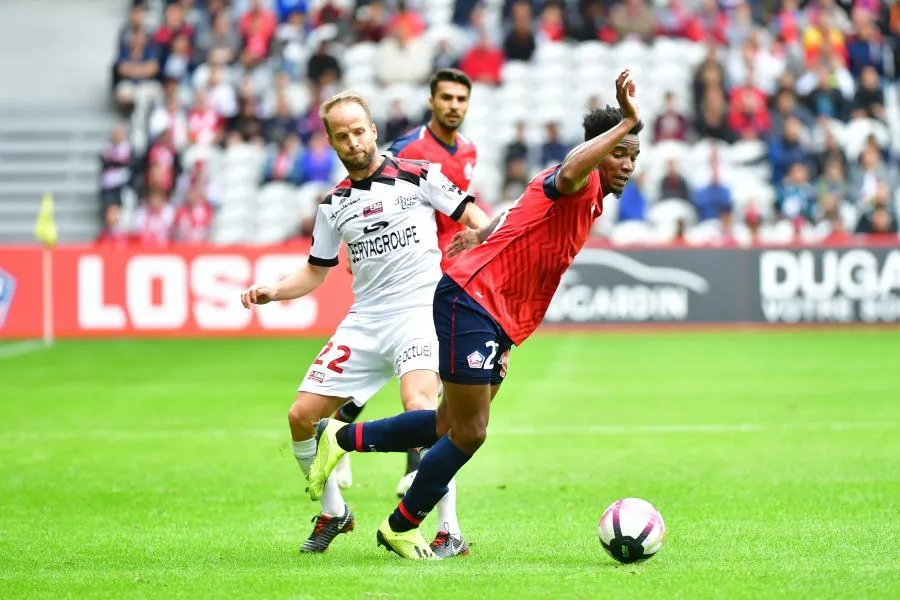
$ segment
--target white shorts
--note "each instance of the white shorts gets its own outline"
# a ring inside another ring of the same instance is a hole
[[[309,368],[297,391],[350,399],[358,406],[362,406],[394,376],[398,378],[413,370],[439,371],[438,343],[434,328],[432,309],[428,307],[400,313],[386,317],[359,316],[351,313],[345,318]]]

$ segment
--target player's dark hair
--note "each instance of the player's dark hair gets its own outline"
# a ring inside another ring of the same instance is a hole
[[[452,68],[443,68],[436,71],[429,79],[430,93],[433,98],[435,94],[439,83],[442,82],[452,82],[462,84],[471,92],[472,87],[472,83],[469,77],[460,70]]]
[[[608,131],[617,125],[623,118],[621,108],[607,105],[605,108],[598,108],[593,110],[586,114],[583,121],[584,135],[584,140],[588,141]],[[639,134],[642,130],[644,126],[642,121],[638,120],[634,127],[628,132],[631,134]]]

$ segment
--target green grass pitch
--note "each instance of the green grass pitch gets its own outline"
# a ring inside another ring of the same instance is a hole
[[[310,598],[479,598],[899,598],[900,582],[900,330],[884,329],[575,335],[540,334],[512,353],[509,378],[495,403],[487,444],[459,476],[461,520],[473,549],[470,557],[437,563],[404,562],[375,545],[375,529],[396,503],[392,493],[405,459],[399,455],[360,455],[353,458],[355,484],[345,495],[357,515],[357,531],[338,538],[325,556],[300,556],[296,549],[310,530],[315,507],[304,494],[304,481],[289,449],[286,416],[297,383],[321,345],[321,340],[252,340],[63,342],[51,349],[0,359],[0,598]],[[607,504],[627,495],[648,499],[662,511],[669,532],[660,555],[638,566],[619,566],[604,554],[596,535],[596,521]],[[385,416],[400,409],[393,384],[373,399],[363,417]],[[427,537],[434,533],[433,516],[423,525]]]

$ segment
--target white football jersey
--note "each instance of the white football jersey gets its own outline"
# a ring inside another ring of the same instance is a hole
[[[445,177],[438,166],[423,161],[386,157],[380,168],[367,179],[356,181],[346,178],[325,197],[319,207],[314,227],[309,264],[331,267],[338,264],[338,255],[342,241],[346,242],[354,279],[353,290],[356,298],[350,311],[355,313],[383,314],[406,309],[432,305],[435,286],[442,276],[440,266],[442,251],[438,246],[434,211],[439,210],[457,221],[464,211],[466,203],[474,200]]]

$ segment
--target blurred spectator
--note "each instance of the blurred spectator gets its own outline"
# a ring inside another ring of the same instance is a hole
[[[879,76],[884,75],[885,71],[885,58],[888,54],[889,48],[884,42],[880,33],[866,11],[856,13],[864,15],[859,21],[857,33],[849,42],[847,48],[849,63],[849,69],[853,77],[859,79],[863,74],[863,70],[867,67],[873,68]]]
[[[827,123],[822,123],[816,130],[824,132],[824,141],[821,146],[821,150],[815,155],[815,162],[818,173],[823,173],[828,162],[835,161],[840,162],[844,174],[847,170],[847,161],[838,141],[833,132],[828,128]]]
[[[786,120],[790,118],[798,119],[805,128],[812,129],[815,125],[815,119],[806,107],[799,104],[795,92],[791,89],[781,89],[774,98],[774,107],[770,114],[770,123],[771,121],[770,134],[773,137],[779,137],[783,135]]]
[[[661,199],[674,198],[690,201],[692,196],[688,185],[686,181],[679,172],[677,162],[673,159],[669,159],[666,163],[666,171],[660,182],[659,196]]]
[[[663,111],[657,118],[654,124],[654,142],[659,142],[665,140],[673,140],[686,141],[690,133],[690,122],[684,115],[680,114],[677,108],[674,94],[670,91],[666,91],[664,98],[664,106]]]
[[[706,40],[718,44],[724,44],[726,40],[725,34],[727,25],[727,20],[724,11],[720,10],[716,0],[702,0],[699,9],[697,9],[693,26],[698,31],[692,31],[690,37],[696,41],[701,41]]]
[[[101,200],[101,205],[104,211],[111,205],[122,205],[122,192],[131,179],[131,164],[133,159],[131,145],[128,140],[125,125],[120,123],[114,126],[110,135],[109,143],[104,149],[101,154],[100,196]]]
[[[184,149],[188,143],[187,120],[187,115],[178,97],[177,90],[170,90],[162,104],[157,105],[151,113],[149,120],[148,129],[151,138],[155,138],[166,132],[170,132],[173,145],[180,151]]]
[[[275,114],[266,122],[264,130],[264,138],[269,142],[280,144],[288,137],[297,134],[299,126],[299,120],[295,118],[291,112],[286,96],[282,94],[277,97],[276,103]]]
[[[646,216],[646,209],[649,203],[643,191],[646,179],[646,173],[641,173],[631,179],[625,187],[619,200],[618,218],[620,222],[631,220],[644,220]]]
[[[866,235],[882,237],[897,237],[898,233],[898,225],[895,217],[885,206],[876,206],[870,211],[864,214],[859,221],[856,230],[857,233]]]
[[[189,144],[212,145],[221,143],[224,130],[224,120],[209,103],[205,90],[199,89],[195,94],[195,102],[187,117],[187,135]]]
[[[238,143],[251,143],[261,145],[263,144],[263,124],[257,113],[257,102],[254,98],[243,99],[241,108],[238,115],[228,121],[226,129],[226,140],[228,145],[232,145]]]
[[[504,53],[500,49],[493,45],[487,32],[483,32],[477,44],[468,50],[461,58],[459,68],[475,83],[483,83],[493,85],[500,84],[501,71],[504,61]]]
[[[191,52],[190,42],[187,36],[183,34],[179,34],[174,39],[171,47],[171,51],[163,66],[162,75],[164,79],[175,81],[183,85],[188,84],[194,67]]]
[[[850,198],[860,206],[866,206],[869,201],[876,196],[876,192],[880,182],[886,184],[888,188],[894,190],[898,189],[898,180],[894,169],[885,163],[876,145],[867,145],[859,156],[858,165],[851,170],[850,185]]]
[[[735,86],[732,90],[729,100],[730,105],[729,109],[728,124],[735,134],[742,139],[759,139],[769,131],[770,126],[769,115],[766,104],[766,96],[761,90],[753,85],[754,77],[754,70],[751,65],[747,65],[747,82],[741,86]]]
[[[130,10],[128,20],[121,30],[119,36],[119,53],[125,52],[129,50],[132,43],[132,39],[135,34],[142,34],[146,39],[147,35],[147,30],[145,24],[146,14],[146,10],[144,5],[140,3],[135,3]]]
[[[769,153],[768,157],[772,168],[772,183],[778,185],[786,175],[791,165],[800,162],[808,166],[811,161],[810,156],[802,141],[802,126],[799,120],[791,116],[785,120],[783,135],[773,138],[769,146]]]
[[[610,20],[611,26],[621,40],[634,37],[649,42],[656,28],[652,11],[647,6],[644,0],[626,0],[622,3],[618,3],[610,10]]]
[[[138,86],[154,85],[159,71],[159,60],[155,49],[149,46],[147,38],[142,32],[133,32],[130,37],[130,45],[127,49],[123,49],[118,58],[115,69],[117,80],[115,95],[119,108],[123,110],[129,110],[133,107]]]
[[[856,119],[861,118],[872,118],[887,122],[887,115],[885,109],[885,100],[878,73],[874,67],[867,66],[863,68],[860,83],[855,96],[852,117]]]
[[[837,77],[830,72],[827,66],[821,65],[813,72],[805,73],[798,82],[798,92],[809,89],[805,93],[805,101],[807,106],[816,117],[824,117],[843,120],[846,109],[845,98],[838,86]]]
[[[425,30],[425,21],[417,12],[408,6],[406,0],[396,0],[396,11],[393,17],[388,24],[388,31],[395,31],[402,28],[406,33],[408,39],[415,39],[421,37]]]
[[[435,71],[446,68],[456,68],[458,64],[459,60],[458,56],[450,40],[446,38],[438,39],[433,61],[432,68]]]
[[[412,37],[406,26],[400,26],[392,31],[391,37],[384,39],[378,46],[375,67],[377,78],[382,85],[402,84],[411,84],[415,85],[423,83],[428,76],[432,65],[431,48],[423,37]]]
[[[235,60],[240,49],[240,39],[234,29],[227,11],[222,11],[213,18],[211,28],[197,34],[195,47],[195,59],[198,64],[207,62],[218,65],[228,64]]]
[[[151,190],[145,203],[141,204],[138,208],[135,215],[135,226],[137,238],[141,246],[147,248],[160,248],[168,246],[172,239],[175,214],[175,209],[167,200],[166,195],[160,190]]]
[[[669,37],[681,37],[686,38],[690,37],[690,30],[694,22],[693,16],[690,13],[681,0],[667,0],[665,4],[656,6],[655,17],[657,25],[656,34]]]
[[[820,58],[827,55],[829,50],[839,57],[842,65],[847,66],[847,51],[844,34],[840,29],[834,26],[831,15],[826,12],[820,12],[817,22],[813,21],[804,31],[802,40],[807,65],[810,69],[819,62]]]
[[[111,204],[106,206],[103,213],[104,223],[100,233],[95,243],[99,246],[107,248],[122,249],[128,246],[130,241],[130,235],[127,229],[121,221],[121,206],[118,204]]]
[[[321,84],[322,80],[326,73],[331,73],[336,79],[340,79],[342,73],[340,64],[336,57],[329,53],[329,40],[323,38],[319,43],[315,53],[309,59],[306,72],[307,77],[313,84]]]
[[[402,99],[394,99],[391,103],[389,110],[388,118],[383,129],[384,132],[383,141],[392,141],[403,135],[411,128],[411,124],[404,106]]]
[[[202,244],[208,240],[213,218],[213,209],[211,204],[206,200],[201,189],[192,187],[188,192],[184,203],[174,213],[173,233],[174,241],[183,244]]]
[[[727,43],[734,47],[740,47],[749,39],[754,27],[750,5],[746,1],[742,1],[737,5],[728,18],[725,30],[725,36]]]
[[[356,33],[356,39],[361,42],[368,42],[377,43],[381,41],[388,35],[387,18],[384,8],[384,4],[381,0],[376,0],[366,5],[358,6],[353,23],[353,27]]]
[[[274,36],[277,24],[274,13],[267,8],[262,0],[251,0],[250,7],[241,17],[238,26],[238,30],[243,40],[245,51],[257,56],[266,56],[271,42]]]
[[[518,121],[515,126],[515,134],[513,140],[506,145],[504,164],[508,167],[511,162],[516,161],[524,161],[527,166],[529,162],[530,150],[528,144],[526,133],[526,124],[522,121]]]
[[[539,166],[543,169],[563,162],[570,149],[569,145],[561,141],[559,134],[559,123],[555,121],[549,121],[545,123],[546,138],[540,149],[540,161]]]
[[[217,65],[210,68],[208,82],[206,88],[210,105],[218,114],[227,119],[235,116],[238,110],[237,96],[233,87],[223,80],[223,69]]]
[[[537,38],[539,43],[545,43],[560,42],[564,40],[566,33],[562,6],[555,2],[550,1],[545,3],[540,13]]]
[[[507,161],[502,193],[501,202],[511,202],[516,200],[524,191],[528,182],[529,176],[528,168],[525,159],[518,158]]]
[[[715,90],[719,91],[724,95],[726,91],[725,80],[725,73],[723,68],[716,58],[716,52],[714,47],[710,47],[703,61],[698,67],[693,80],[694,108],[695,116],[700,114],[702,105],[706,98],[709,90]]]
[[[801,40],[801,31],[805,29],[806,25],[806,17],[799,9],[798,0],[783,0],[781,3],[781,9],[775,16],[773,21],[774,31],[784,42],[790,45],[799,44]]]
[[[567,16],[567,36],[578,41],[596,40],[602,31],[608,27],[604,14],[603,0],[579,0],[578,5],[578,10],[570,10]]]
[[[179,165],[178,156],[173,143],[171,131],[166,130],[152,143],[145,157],[145,187],[163,190],[167,195],[171,192],[179,175]]]
[[[275,0],[274,7],[276,11],[276,15],[279,23],[283,23],[289,20],[295,14],[305,15],[309,9],[310,4],[309,0]]]
[[[718,154],[714,152],[711,158],[711,176],[708,184],[696,190],[693,197],[693,203],[697,212],[697,221],[702,222],[706,220],[719,218],[720,214],[725,211],[730,211],[732,207],[732,197],[730,188],[722,182]]]
[[[775,205],[776,211],[782,217],[794,221],[801,219],[812,221],[816,205],[815,190],[810,182],[808,168],[804,162],[796,162],[791,164],[783,183],[778,189]]]
[[[834,0],[815,0],[810,2],[806,2],[805,11],[806,22],[817,23],[821,22],[822,15],[825,15],[829,25],[833,24],[836,29],[841,32],[849,32],[851,28],[851,23],[844,9],[837,5]],[[850,2],[843,1],[844,4],[850,4]]]
[[[698,134],[701,138],[711,138],[729,142],[734,141],[734,136],[727,122],[727,109],[723,92],[716,88],[707,90],[695,127]]]
[[[204,160],[196,160],[191,166],[189,171],[182,174],[178,179],[170,201],[177,205],[183,204],[186,200],[188,192],[195,189],[200,191],[205,199],[214,207],[219,203],[221,196],[221,191],[217,181],[210,173],[207,164]]]
[[[263,182],[279,181],[299,185],[302,181],[303,175],[301,161],[301,148],[299,138],[295,135],[289,135],[278,142],[277,148],[270,148],[263,171]]]
[[[320,131],[313,134],[306,149],[301,158],[302,177],[304,182],[321,182],[326,183],[331,181],[333,172],[337,165],[337,157],[328,142],[327,134]]]
[[[280,60],[281,68],[289,71],[296,79],[302,74],[299,65],[306,56],[305,44],[307,40],[306,22],[304,13],[298,10],[290,12],[287,21],[278,26],[275,36],[274,51]]]
[[[192,40],[194,36],[194,29],[185,20],[184,10],[183,6],[177,3],[172,3],[167,6],[165,11],[164,24],[154,33],[153,40],[159,50],[161,63],[165,64],[172,49],[172,45],[175,39],[179,36],[185,36],[188,40]]]
[[[731,83],[736,84],[750,85],[768,95],[774,94],[776,87],[776,82],[787,67],[787,58],[779,46],[775,44],[766,44],[761,41],[761,35],[758,30],[754,30],[739,52],[733,52],[729,65],[729,72]]]
[[[532,28],[532,13],[530,5],[526,2],[518,2],[513,5],[511,17],[512,23],[511,30],[503,42],[503,53],[506,59],[512,61],[530,61],[536,49],[536,40]],[[480,38],[483,34],[483,30],[479,34]]]
[[[818,181],[818,190],[817,195],[820,199],[827,195],[835,196],[842,201],[850,198],[843,162],[833,159],[825,164],[823,172]]]

